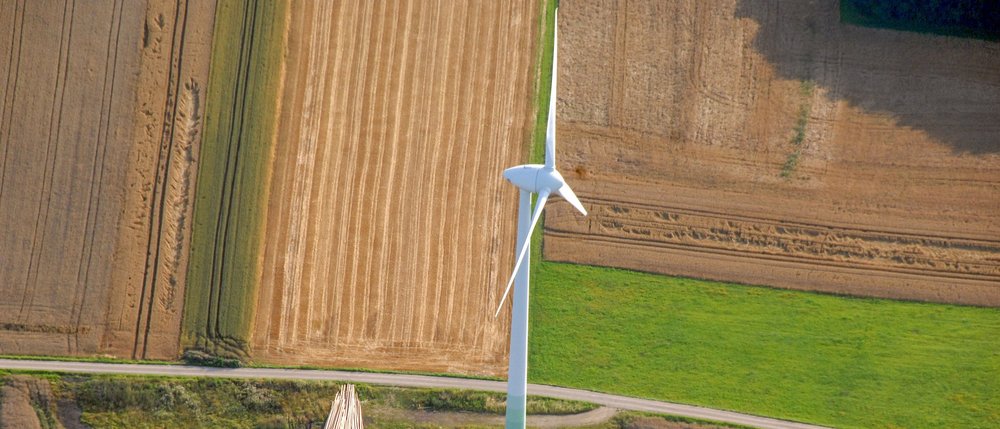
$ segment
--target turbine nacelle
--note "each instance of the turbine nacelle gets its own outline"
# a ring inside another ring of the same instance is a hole
[[[523,190],[533,193],[538,193],[543,189],[555,190],[565,185],[565,181],[558,171],[540,164],[527,164],[513,167],[504,170],[503,177],[512,184]]]
[[[538,194],[545,193],[545,194],[554,193],[562,197],[586,217],[587,212],[561,174],[553,167],[540,164],[526,164],[505,169],[502,176],[512,184],[525,191]]]

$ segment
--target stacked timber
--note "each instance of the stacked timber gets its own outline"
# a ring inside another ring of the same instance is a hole
[[[354,385],[348,384],[342,386],[338,394],[332,404],[330,412],[323,429],[363,429],[363,418],[360,403],[356,394]]]

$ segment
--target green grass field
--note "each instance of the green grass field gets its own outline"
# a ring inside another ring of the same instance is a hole
[[[532,294],[529,381],[695,404],[840,427],[904,428],[1000,428],[1000,311],[995,309],[842,297],[659,276],[620,270],[547,262],[534,265]]]
[[[278,93],[280,63],[283,50],[286,1],[256,0],[222,0],[218,3],[203,142],[201,150],[183,328],[183,346],[201,348],[211,353],[234,357],[246,357],[246,342],[253,314],[253,297],[257,283],[257,257],[259,252],[266,195],[266,174],[271,153]]]

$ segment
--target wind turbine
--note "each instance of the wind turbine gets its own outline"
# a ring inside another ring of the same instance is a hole
[[[552,72],[551,93],[545,144],[545,164],[529,164],[507,168],[502,176],[520,189],[517,246],[519,251],[511,278],[508,282],[495,316],[497,317],[513,284],[517,284],[514,291],[508,378],[508,391],[506,415],[506,429],[525,428],[526,396],[527,343],[529,292],[529,257],[530,237],[540,217],[547,200],[553,193],[562,197],[585,216],[587,212],[575,194],[555,167],[557,54],[558,48],[558,9],[556,9]],[[532,210],[531,193],[536,193],[538,197]]]

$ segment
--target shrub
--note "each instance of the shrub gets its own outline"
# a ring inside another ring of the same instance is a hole
[[[239,359],[223,357],[207,353],[203,351],[195,349],[188,349],[183,353],[182,360],[187,364],[192,365],[227,368],[238,368],[243,366],[243,363]]]
[[[163,410],[184,409],[197,413],[200,409],[200,400],[194,394],[187,390],[184,386],[166,382],[156,385],[155,392],[157,396],[156,408]]]
[[[247,411],[267,413],[277,413],[281,412],[281,406],[277,400],[272,390],[265,387],[259,387],[251,382],[240,382],[239,396],[240,402]]]

